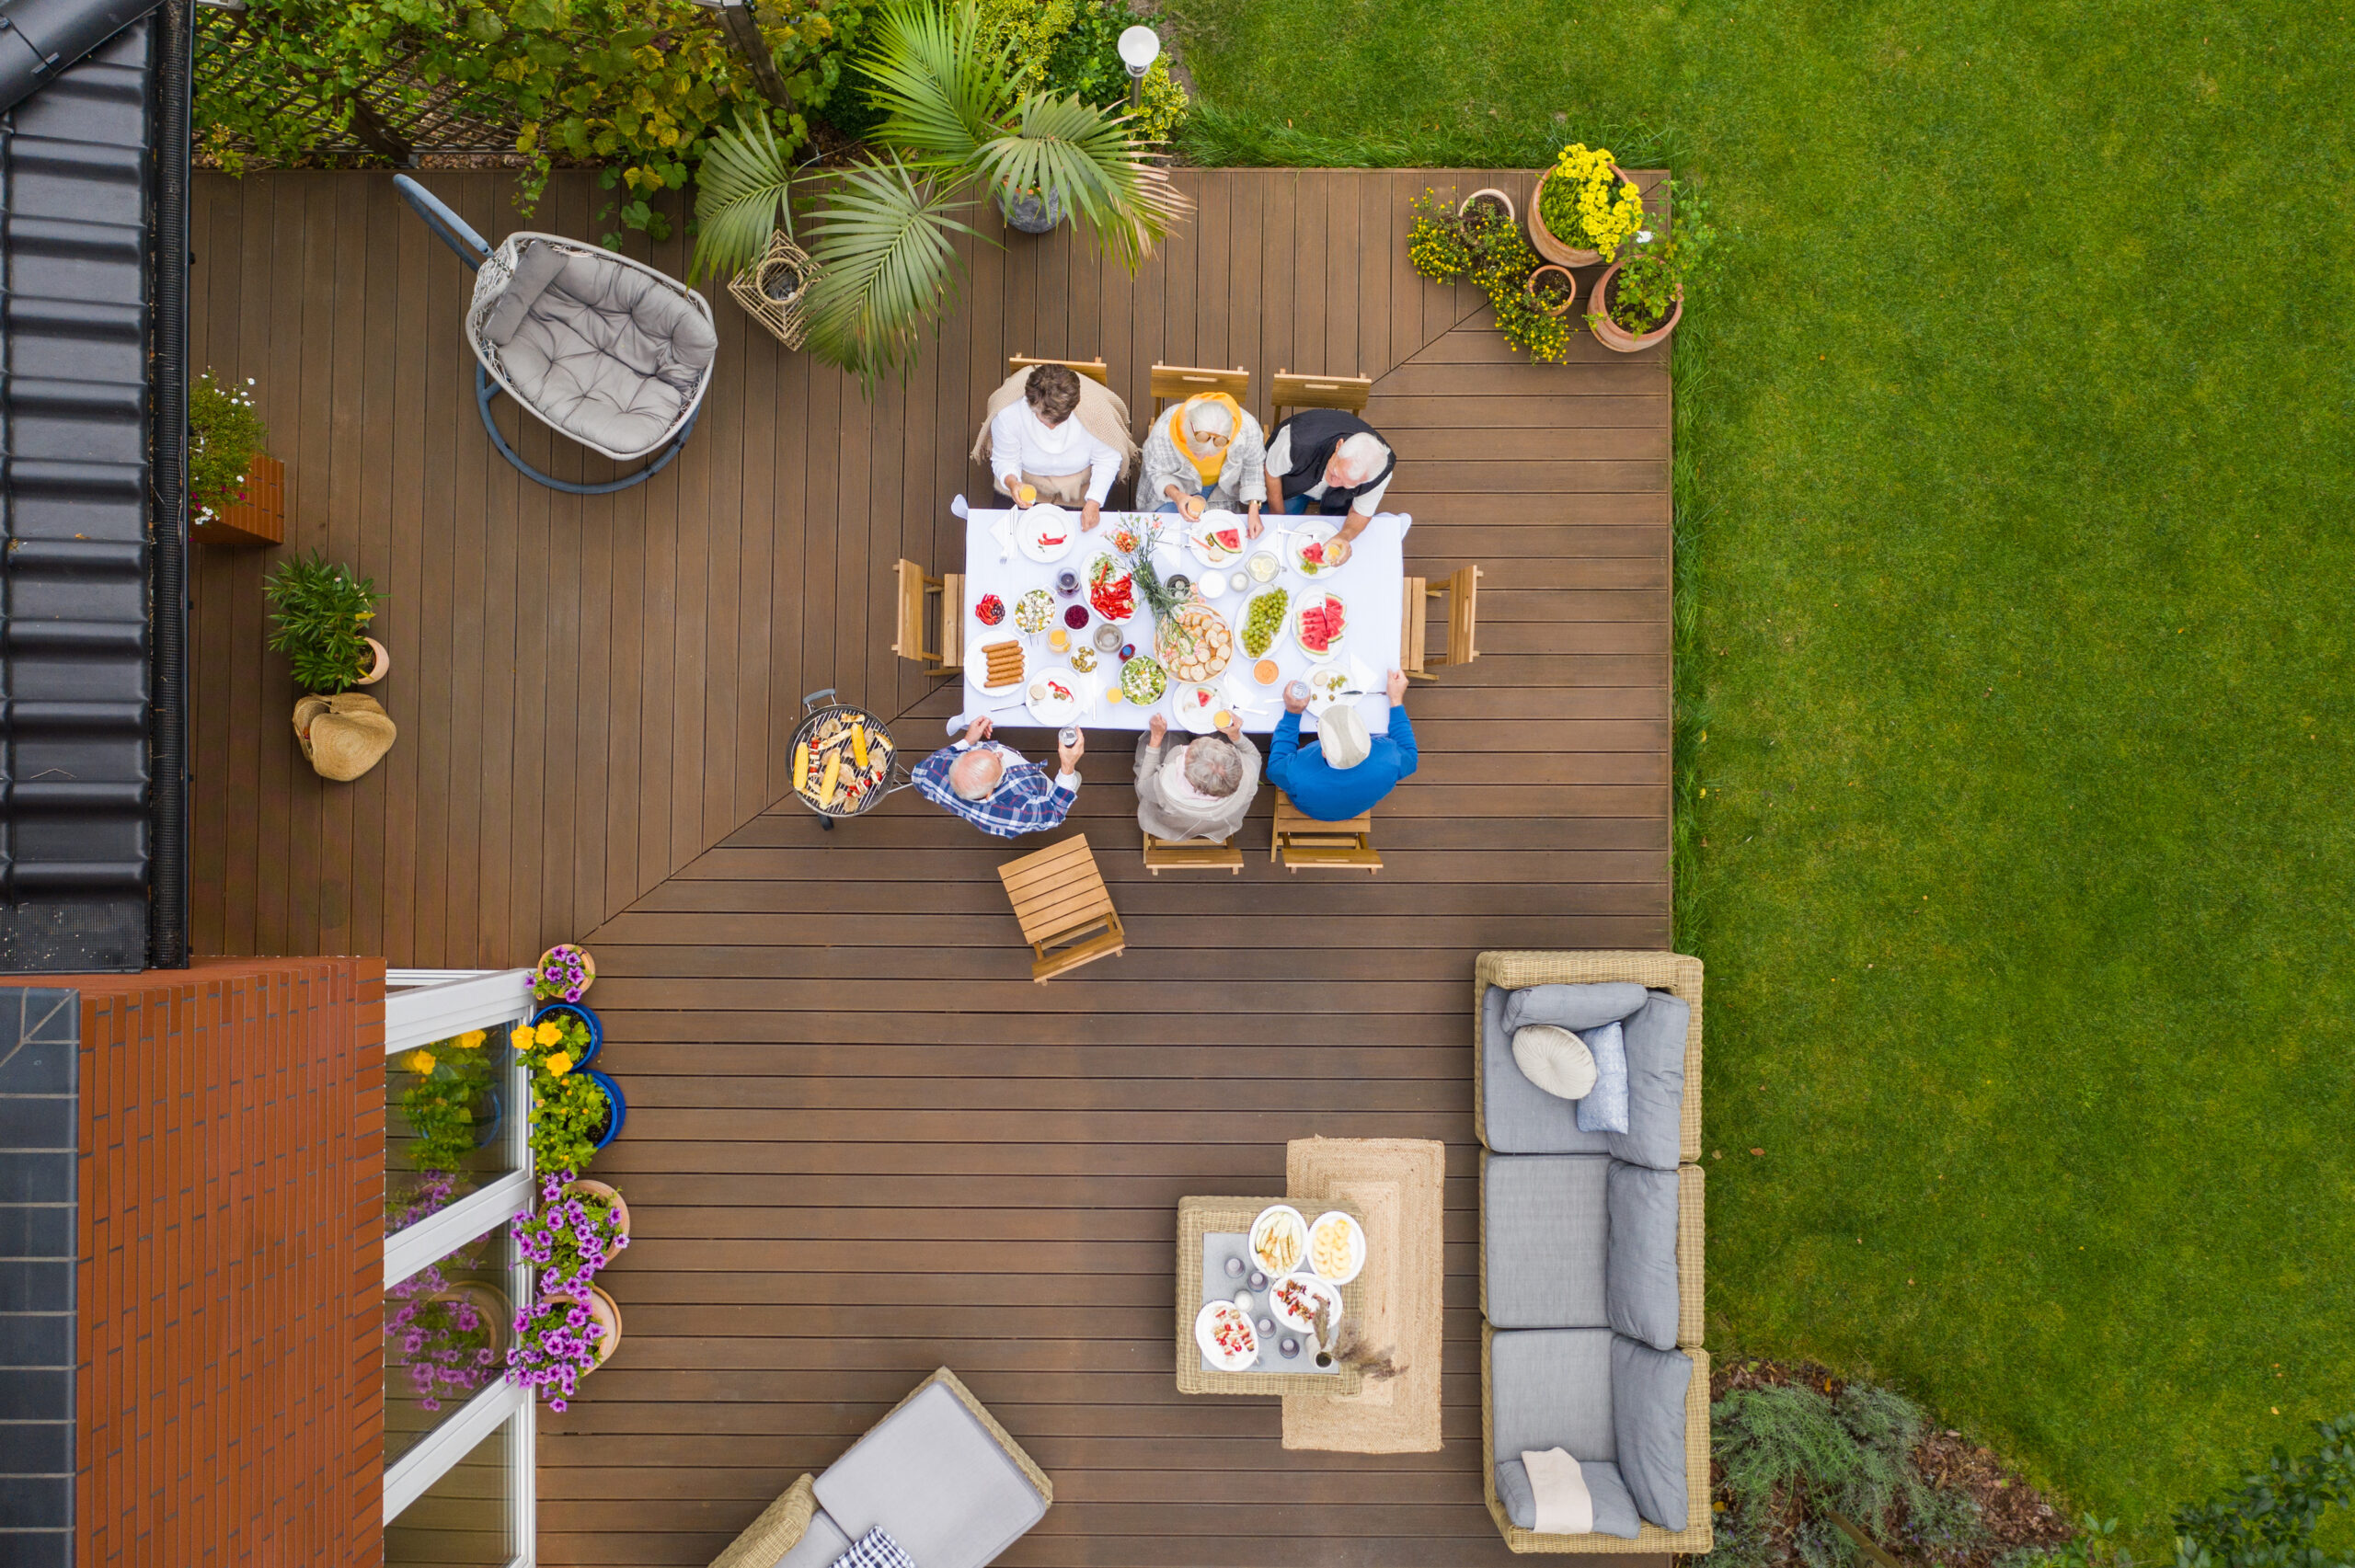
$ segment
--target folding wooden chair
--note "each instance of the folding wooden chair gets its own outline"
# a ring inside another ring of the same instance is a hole
[[[1342,822],[1324,822],[1299,812],[1287,795],[1278,791],[1270,856],[1296,874],[1302,867],[1364,870],[1376,874],[1384,863],[1370,842],[1372,818],[1370,812]]]
[[[1223,392],[1233,397],[1239,406],[1248,409],[1249,372],[1241,366],[1231,372],[1212,369],[1155,363],[1150,370],[1150,388],[1156,417],[1167,402],[1211,392]]]
[[[1434,667],[1474,662],[1478,658],[1476,644],[1478,583],[1484,569],[1474,565],[1461,568],[1438,587],[1429,587],[1425,579],[1407,577],[1402,609],[1402,671],[1413,678],[1434,680]],[[1447,601],[1447,629],[1444,651],[1434,655],[1427,651],[1427,600],[1441,599]]]
[[[1361,377],[1294,375],[1281,370],[1271,382],[1272,416],[1269,429],[1281,423],[1288,411],[1315,407],[1330,408],[1361,414],[1369,403],[1373,383],[1371,378]]]
[[[903,558],[896,561],[897,607],[893,654],[918,663],[927,673],[939,674],[962,670],[962,574],[928,577],[918,565]],[[927,598],[936,593],[940,599],[940,634],[937,647],[928,647],[925,633]]]
[[[1015,354],[1007,360],[1007,373],[1009,377],[1026,368],[1060,363],[1109,387],[1109,371],[1106,362],[1100,359],[1090,361],[1062,360]]]
[[[1164,870],[1207,870],[1226,869],[1238,876],[1244,865],[1243,856],[1231,837],[1223,841],[1166,841],[1145,832],[1143,836],[1143,864],[1156,876]]]
[[[1124,952],[1125,932],[1083,833],[998,867],[1024,937],[1034,952],[1033,978],[1039,984],[1099,958]]]

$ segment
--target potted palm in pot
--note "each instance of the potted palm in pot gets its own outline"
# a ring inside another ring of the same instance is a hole
[[[1644,212],[1641,192],[1606,149],[1591,149],[1576,142],[1562,149],[1554,166],[1542,177],[1528,207],[1528,229],[1533,245],[1545,260],[1570,267],[1590,266],[1613,256],[1642,223]]]
[[[1627,254],[1612,265],[1596,282],[1586,320],[1597,340],[1617,352],[1634,352],[1668,339],[1680,321],[1688,286],[1699,276],[1715,236],[1704,215],[1698,193],[1680,181],[1671,187],[1671,217],[1651,229],[1638,231]]]
[[[956,237],[979,232],[955,217],[979,191],[1008,202],[1010,222],[1026,192],[1036,197],[1043,212],[1072,216],[1131,271],[1147,257],[1188,207],[1121,109],[1091,107],[1077,96],[1024,89],[1003,41],[971,0],[890,0],[877,12],[855,67],[869,81],[868,99],[883,117],[868,136],[876,151],[811,179],[807,235],[813,272],[803,298],[810,352],[871,383],[885,371],[904,372],[954,301],[960,277]],[[695,271],[732,271],[752,262],[795,200],[796,173],[766,120],[752,115],[717,133],[698,177]]]

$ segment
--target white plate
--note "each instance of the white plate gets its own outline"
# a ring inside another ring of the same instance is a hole
[[[1338,664],[1326,663],[1313,670],[1305,679],[1311,692],[1307,709],[1313,715],[1320,715],[1337,702],[1343,700],[1338,694],[1350,686],[1350,672]]]
[[[1010,612],[1007,621],[995,628],[983,628],[987,635],[968,640],[965,664],[966,679],[971,688],[994,703],[1001,704],[1020,699],[1024,695],[1033,662],[1027,639],[1014,630]],[[983,685],[987,675],[987,661],[983,649],[985,646],[1009,640],[1024,645],[1025,661],[1024,678],[1006,685],[994,688]]]
[[[1327,1274],[1315,1267],[1313,1255],[1304,1260],[1304,1266],[1331,1285],[1341,1286],[1352,1282],[1363,1269],[1367,1254],[1367,1240],[1363,1229],[1354,1218],[1342,1211],[1336,1210],[1320,1214],[1309,1228],[1309,1235],[1313,1238],[1318,1226],[1337,1222],[1347,1225],[1350,1241],[1350,1261],[1347,1269],[1338,1276]]]
[[[1327,597],[1339,598],[1318,589],[1310,589],[1295,595],[1289,611],[1287,624],[1295,644],[1309,659],[1322,663],[1338,657],[1347,640],[1349,623],[1348,605],[1343,601],[1343,635],[1331,640],[1322,651],[1312,649],[1302,637],[1300,630],[1300,614],[1313,605],[1321,608]]]
[[[1018,513],[1015,522],[1016,540],[1024,555],[1040,564],[1053,564],[1069,553],[1082,533],[1080,516],[1053,504],[1042,502]],[[1051,537],[1058,542],[1046,543]]]
[[[1060,728],[1076,718],[1084,704],[1083,693],[1086,689],[1076,673],[1067,667],[1060,664],[1028,672],[1020,689],[1031,717],[1041,727]],[[1072,692],[1070,698],[1058,698],[1051,692],[1043,700],[1032,698],[1031,690],[1041,681],[1050,680],[1060,682]]]
[[[1117,573],[1126,574],[1128,569],[1119,557],[1108,552],[1099,552],[1092,557],[1080,574],[1082,597],[1088,604],[1092,613],[1101,619],[1123,624],[1133,619],[1139,607],[1139,599],[1132,579],[1131,585],[1131,612],[1129,616],[1117,617],[1105,614],[1103,608],[1096,602],[1092,590],[1097,561],[1110,561]],[[1013,617],[1009,606],[1009,621]]]
[[[1215,685],[1187,682],[1173,682],[1167,693],[1178,721],[1183,727],[1198,735],[1212,733],[1214,728],[1213,718],[1220,710],[1227,705],[1222,693]]]
[[[1010,601],[1007,624],[1023,635],[1042,635],[1059,622],[1061,609],[1051,589],[1040,587],[1026,590]],[[1028,612],[1039,617],[1037,625],[1024,625],[1026,608]]]
[[[1206,568],[1222,571],[1244,556],[1250,544],[1247,535],[1247,519],[1227,510],[1205,510],[1200,519],[1187,526],[1187,543],[1191,554]],[[1212,533],[1233,531],[1238,544],[1230,550],[1212,538]]]
[[[1284,563],[1302,577],[1315,581],[1337,568],[1304,561],[1300,554],[1306,545],[1325,544],[1338,532],[1338,525],[1328,521],[1311,520],[1297,523],[1288,533],[1283,548]]]
[[[1257,1363],[1259,1356],[1258,1335],[1248,1315],[1236,1307],[1232,1300],[1221,1299],[1207,1302],[1198,1313],[1195,1324],[1195,1339],[1204,1357],[1222,1371],[1235,1372],[1245,1370]],[[1249,1346],[1248,1353],[1227,1354],[1218,1344],[1212,1333],[1213,1321],[1222,1316],[1230,1316],[1238,1322]]]
[[[1253,1260],[1263,1272],[1278,1276],[1293,1272],[1304,1265],[1307,1230],[1306,1219],[1296,1208],[1285,1204],[1275,1204],[1262,1210],[1255,1219],[1249,1232],[1249,1248]],[[1285,1266],[1271,1266],[1269,1259],[1260,1255],[1259,1245],[1270,1227],[1284,1222],[1282,1217],[1288,1217],[1290,1225],[1298,1238],[1300,1256]]]
[[[1267,1297],[1271,1315],[1287,1327],[1303,1333],[1314,1333],[1315,1325],[1312,1317],[1295,1314],[1288,1310],[1279,1290],[1284,1284],[1297,1282],[1311,1298],[1321,1298],[1329,1307],[1327,1331],[1338,1325],[1342,1297],[1338,1288],[1304,1269],[1271,1283]]]

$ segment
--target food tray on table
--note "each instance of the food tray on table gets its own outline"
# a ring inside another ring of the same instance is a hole
[[[1263,1347],[1259,1363],[1237,1373],[1216,1370],[1208,1363],[1194,1337],[1195,1322],[1205,1302],[1216,1297],[1230,1298],[1248,1282],[1227,1277],[1223,1263],[1230,1253],[1248,1257],[1249,1232],[1254,1219],[1271,1204],[1289,1201],[1281,1197],[1182,1197],[1179,1203],[1176,1268],[1177,1312],[1176,1372],[1178,1391],[1189,1394],[1230,1393],[1277,1394],[1303,1392],[1356,1394],[1363,1378],[1360,1369],[1338,1364],[1323,1371],[1315,1368],[1307,1334],[1296,1362],[1284,1362],[1271,1344]],[[1344,1323],[1360,1319],[1364,1310],[1362,1286],[1354,1282],[1340,1288]],[[1262,1294],[1252,1317],[1274,1317]],[[1338,1207],[1362,1221],[1348,1206],[1324,1202],[1315,1205],[1313,1213]],[[1287,1331],[1280,1325],[1271,1339],[1281,1339]]]

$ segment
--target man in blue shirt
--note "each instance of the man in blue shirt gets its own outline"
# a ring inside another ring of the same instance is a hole
[[[1287,695],[1285,715],[1274,733],[1266,772],[1301,813],[1321,821],[1344,821],[1368,812],[1397,782],[1414,773],[1418,761],[1416,742],[1403,703],[1407,680],[1400,670],[1389,671],[1387,692],[1391,705],[1387,735],[1369,737],[1362,717],[1350,703],[1337,703],[1320,716],[1320,736],[1303,746],[1300,716],[1306,709],[1305,695]]]
[[[915,769],[913,781],[923,796],[994,836],[1011,838],[1060,826],[1075,799],[1085,738],[1059,748],[1059,773],[1051,780],[1042,768],[1026,761],[1018,751],[992,740],[993,722],[984,715],[973,719],[963,739],[936,752]]]

